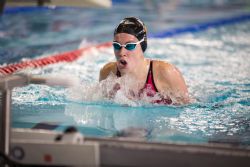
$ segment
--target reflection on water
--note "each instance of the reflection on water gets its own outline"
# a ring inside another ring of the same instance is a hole
[[[105,107],[105,111],[103,110],[103,106],[99,105],[84,105],[76,103],[72,103],[67,105],[65,109],[65,115],[70,116],[75,120],[76,124],[86,126],[92,126],[101,127],[107,129],[120,130],[124,129],[128,127],[138,127],[150,129],[155,125],[152,124],[158,123],[163,120],[162,125],[165,124],[167,120],[164,121],[164,117],[167,118],[177,116],[179,112],[177,108],[173,107],[153,107],[153,106],[145,108],[143,107],[130,107],[126,106],[122,107],[117,105],[110,105]],[[157,123],[152,121],[159,119]]]

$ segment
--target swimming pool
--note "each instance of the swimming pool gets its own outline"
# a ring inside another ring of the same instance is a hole
[[[132,127],[142,128],[148,130],[147,141],[163,141],[197,143],[218,142],[236,143],[250,145],[250,101],[249,97],[250,87],[250,80],[249,75],[250,63],[248,62],[250,50],[249,48],[250,22],[246,22],[219,27],[196,33],[189,33],[171,38],[149,39],[149,47],[145,55],[149,58],[166,60],[176,65],[182,72],[186,80],[191,96],[195,99],[192,104],[185,106],[165,106],[153,105],[138,101],[134,102],[127,99],[122,95],[109,102],[101,96],[102,87],[98,82],[99,69],[108,61],[114,60],[112,48],[94,49],[73,63],[60,63],[36,69],[26,69],[25,72],[36,74],[46,74],[60,76],[69,76],[80,80],[80,86],[71,89],[55,88],[44,86],[32,85],[22,88],[15,89],[13,93],[13,127],[33,127],[38,123],[44,122],[56,125],[52,129],[62,131],[69,125],[74,125],[85,135],[90,136],[111,137],[120,130]],[[37,57],[76,48],[82,40],[81,46],[107,41],[112,39],[113,26],[127,13],[126,8],[118,7],[114,9],[122,12],[118,15],[112,15],[108,11],[86,10],[81,14],[82,10],[63,9],[48,12],[36,11],[37,15],[42,19],[38,20],[30,16],[34,13],[26,13],[12,14],[2,17],[2,33],[7,42],[2,40],[1,45],[5,53],[11,57],[3,57],[1,64],[16,61],[27,54],[26,58]],[[150,13],[142,16],[152,33],[160,32],[167,27],[183,25],[187,24],[177,19],[174,23],[155,20],[157,14]],[[28,19],[15,27],[14,22],[24,17]],[[138,11],[133,15],[139,15],[138,10],[141,12],[145,9],[139,6],[134,6]],[[13,25],[13,29],[4,31],[4,27]],[[65,10],[70,16],[65,17]],[[90,26],[92,31],[87,31]],[[73,22],[71,16],[75,16]],[[8,21],[3,17],[9,17]],[[14,40],[17,34],[18,39]],[[71,42],[62,42],[66,40]]]

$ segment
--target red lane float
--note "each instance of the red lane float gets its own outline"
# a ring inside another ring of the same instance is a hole
[[[55,64],[61,62],[71,62],[77,59],[81,56],[82,56],[84,52],[88,51],[93,48],[97,48],[98,49],[100,48],[111,47],[111,42],[107,42],[93,46],[89,46],[85,48],[80,49],[62,53],[50,56],[44,58],[36,59],[8,65],[4,67],[0,67],[0,76],[3,75],[3,76],[8,75],[26,68],[29,67],[33,68],[42,67],[51,64]]]

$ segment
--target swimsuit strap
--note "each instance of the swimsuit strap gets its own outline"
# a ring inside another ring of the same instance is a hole
[[[153,60],[150,60],[150,66],[148,72],[147,78],[145,83],[145,87],[147,87],[147,85],[151,85],[151,88],[156,92],[158,92],[158,88],[157,90],[154,80],[153,73]]]

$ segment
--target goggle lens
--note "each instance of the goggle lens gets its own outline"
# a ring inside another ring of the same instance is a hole
[[[117,43],[113,43],[114,50],[120,50],[122,46]]]
[[[126,44],[125,48],[130,51],[135,49],[136,45],[137,44],[133,44],[127,43],[129,44]]]

